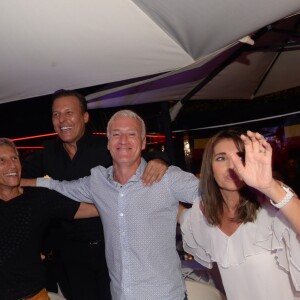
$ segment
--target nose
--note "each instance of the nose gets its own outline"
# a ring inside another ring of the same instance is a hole
[[[126,134],[121,134],[120,138],[120,142],[123,144],[127,142],[128,138]]]
[[[66,118],[65,114],[62,112],[55,112],[57,113],[53,114],[52,119],[53,124],[62,123]]]
[[[232,160],[230,157],[227,161],[227,165],[229,169],[233,170],[234,169],[234,165]]]
[[[10,159],[9,158],[6,162],[7,167],[10,168],[15,168],[17,163],[16,162],[15,160]]]
[[[64,114],[59,114],[58,116],[58,120],[61,124],[65,119],[65,118]]]

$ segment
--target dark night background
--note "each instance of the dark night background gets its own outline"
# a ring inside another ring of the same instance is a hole
[[[300,111],[300,88],[299,88],[251,100],[211,100],[187,101],[181,110],[171,128],[173,130],[186,130],[203,127],[237,122],[241,122],[247,120],[257,119],[299,111]],[[0,136],[4,136],[10,138],[17,138],[25,136],[36,135],[53,132],[51,121],[51,95],[36,98],[6,103],[0,105]],[[165,117],[164,112],[172,105],[168,103],[152,103],[125,107],[134,110],[142,116],[146,121],[148,132],[158,132],[162,133],[165,131],[164,124]],[[116,111],[123,107],[90,110],[90,129],[94,131],[105,131],[107,122],[111,115]],[[267,121],[250,123],[245,125],[252,128],[281,125],[287,118],[280,118]],[[91,89],[81,89],[77,90],[84,95],[91,93]],[[299,114],[293,118],[299,118]]]
[[[187,101],[179,113],[175,121],[170,123],[168,111],[172,104],[165,102],[138,105],[123,107],[90,110],[90,122],[88,128],[94,132],[105,132],[108,120],[114,112],[122,108],[132,109],[141,115],[145,121],[148,133],[168,134],[169,139],[165,139],[164,148],[174,164],[194,173],[198,173],[201,160],[201,150],[198,154],[194,150],[193,159],[188,167],[183,151],[183,140],[187,135],[191,141],[198,138],[208,138],[221,129],[222,127],[200,130],[195,130],[198,128],[261,119],[300,111],[300,87],[286,91],[252,100],[211,100]],[[0,136],[14,139],[29,136],[53,133],[51,117],[51,95],[36,98],[1,104],[0,109]],[[279,135],[284,135],[284,125],[300,124],[300,112],[287,117],[281,117],[247,123],[233,126],[258,131],[267,136],[275,135],[273,129],[277,127]],[[42,145],[45,138],[16,141],[18,147]],[[96,91],[91,89],[78,89],[81,94],[86,95]],[[33,151],[24,149],[20,152],[25,157]],[[282,153],[274,155],[283,159]],[[158,149],[159,145],[151,145],[149,146]],[[171,131],[173,139],[170,139]],[[300,152],[297,147],[296,152]]]
[[[182,168],[194,173],[198,173],[201,160],[202,152],[193,151],[193,161],[187,163],[183,150],[183,140],[187,135],[190,141],[199,138],[208,138],[221,129],[222,127],[200,130],[196,130],[196,128],[208,127],[218,125],[235,123],[266,118],[300,111],[300,87],[252,100],[211,100],[187,101],[179,113],[175,121],[170,123],[168,111],[172,104],[164,102],[112,108],[90,110],[90,121],[88,127],[92,132],[105,132],[108,120],[114,112],[122,108],[132,109],[142,116],[145,121],[148,133],[166,134],[168,136],[163,143],[164,149],[168,154],[172,162]],[[44,134],[53,133],[51,117],[51,95],[36,98],[1,104],[0,109],[0,136],[12,139]],[[234,127],[258,131],[267,136],[274,136],[274,127],[280,136],[284,136],[284,125],[300,124],[300,112],[287,117],[282,117],[236,125]],[[46,138],[34,138],[36,139],[14,141],[18,147],[41,146]],[[77,90],[85,96],[96,91],[100,87],[96,87]],[[161,143],[148,145],[148,150],[162,150]],[[22,149],[20,153],[24,158],[34,150]],[[284,158],[282,153],[274,154],[275,158]]]

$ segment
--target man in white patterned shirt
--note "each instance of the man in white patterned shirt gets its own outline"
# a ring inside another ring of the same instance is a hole
[[[113,165],[107,169],[101,166],[96,167],[91,170],[91,175],[74,181],[59,181],[41,178],[37,179],[37,185],[53,189],[77,201],[87,201],[95,204],[100,211],[104,229],[107,262],[111,281],[111,292],[114,300],[181,300],[186,299],[184,282],[181,272],[180,260],[176,250],[175,241],[178,205],[180,200],[191,203],[199,196],[199,181],[193,174],[185,172],[174,166],[170,166],[161,181],[149,186],[144,185],[140,178],[147,163],[141,157],[141,153],[146,144],[144,121],[134,112],[127,110],[122,110],[113,115],[107,126],[108,148],[113,159]]]

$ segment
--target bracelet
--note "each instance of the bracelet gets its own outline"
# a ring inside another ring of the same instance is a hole
[[[294,194],[294,193],[289,187],[282,185],[281,186],[286,193],[285,197],[278,203],[276,203],[270,199],[270,203],[275,207],[279,209],[283,207],[293,198]]]

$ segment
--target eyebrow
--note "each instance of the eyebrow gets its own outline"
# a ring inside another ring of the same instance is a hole
[[[215,154],[214,155],[214,156],[221,155],[226,155],[228,153],[224,152],[220,152]]]

